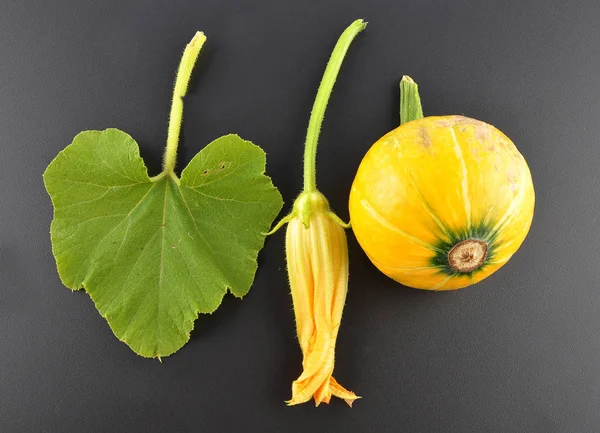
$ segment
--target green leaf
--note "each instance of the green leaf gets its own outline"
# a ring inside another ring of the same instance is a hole
[[[141,356],[160,357],[172,354],[186,343],[199,312],[210,313],[217,308],[228,288],[236,297],[243,297],[251,286],[257,266],[257,255],[264,242],[264,235],[282,206],[282,197],[265,174],[265,153],[258,147],[234,134],[218,138],[197,154],[183,171],[180,180],[171,172],[150,179],[136,143],[128,134],[116,129],[84,131],[53,160],[44,173],[44,183],[54,205],[54,217],[51,227],[52,246],[60,277],[64,284],[73,290],[84,288],[92,298],[100,314],[106,318],[115,335]]]

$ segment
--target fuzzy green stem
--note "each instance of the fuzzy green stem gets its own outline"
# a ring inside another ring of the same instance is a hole
[[[404,75],[400,83],[400,91],[401,95],[400,100],[400,123],[403,124],[410,121],[420,119],[424,117],[423,114],[421,102],[418,90],[418,85],[413,81],[411,77]]]
[[[351,24],[341,35],[336,44],[327,65],[317,93],[310,117],[305,144],[304,161],[304,192],[312,192],[316,191],[316,153],[318,140],[327,104],[340,69],[345,56],[355,36],[365,28],[367,24],[362,19],[358,19]]]
[[[179,138],[181,127],[183,112],[183,98],[186,94],[192,71],[201,49],[207,37],[201,32],[196,33],[185,49],[180,63],[176,78],[169,121],[167,142],[163,160],[163,171],[164,175],[174,175]]]

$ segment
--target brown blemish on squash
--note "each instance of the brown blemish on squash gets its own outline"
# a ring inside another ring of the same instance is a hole
[[[480,123],[474,127],[475,131],[475,136],[481,143],[489,141],[492,139],[492,135],[490,131],[490,127],[486,124]]]
[[[453,116],[452,117],[455,125],[488,125],[478,120],[463,116],[457,115]]]
[[[419,136],[421,145],[427,149],[431,147],[432,143],[431,138],[428,131],[426,127],[420,127],[418,131],[419,131]]]
[[[517,171],[513,170],[510,170],[507,174],[507,181],[509,182],[510,188],[512,192],[516,192],[518,188],[520,179],[520,175]]]
[[[505,162],[503,158],[501,153],[497,153],[496,156],[495,160],[495,164],[499,166],[497,167],[505,167]]]
[[[500,138],[496,140],[496,141],[500,149],[505,151],[508,150],[511,144],[511,142],[503,138]]]

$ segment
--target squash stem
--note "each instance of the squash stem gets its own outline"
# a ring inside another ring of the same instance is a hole
[[[174,171],[180,132],[181,128],[183,111],[183,98],[186,94],[192,71],[201,49],[207,37],[201,32],[196,33],[185,49],[180,63],[176,78],[170,115],[167,140],[163,161],[163,173],[166,175],[174,176]]]
[[[341,35],[336,44],[327,65],[316,96],[312,110],[309,122],[305,144],[304,161],[304,192],[312,192],[316,191],[316,152],[319,135],[327,104],[340,69],[345,56],[355,36],[365,28],[367,24],[362,19],[358,19],[351,24]]]
[[[400,83],[400,125],[410,121],[420,119],[424,117],[423,114],[422,107],[417,84],[411,77],[404,75]]]

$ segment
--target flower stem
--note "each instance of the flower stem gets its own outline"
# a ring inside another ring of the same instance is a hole
[[[362,19],[358,19],[351,24],[341,35],[336,44],[327,65],[317,93],[311,114],[305,143],[304,164],[304,192],[312,192],[316,191],[316,152],[319,135],[327,104],[342,63],[351,43],[357,34],[365,28],[367,24]]]
[[[411,77],[404,75],[400,83],[400,91],[401,95],[400,100],[400,123],[403,124],[410,121],[420,119],[424,117],[423,114],[421,102],[418,90],[418,85],[413,81]]]
[[[201,32],[196,33],[185,49],[180,63],[176,78],[170,115],[168,130],[167,142],[163,160],[163,171],[164,175],[174,175],[174,170],[176,162],[176,158],[183,113],[183,98],[186,94],[192,71],[197,58],[203,45],[206,40],[206,36]]]

